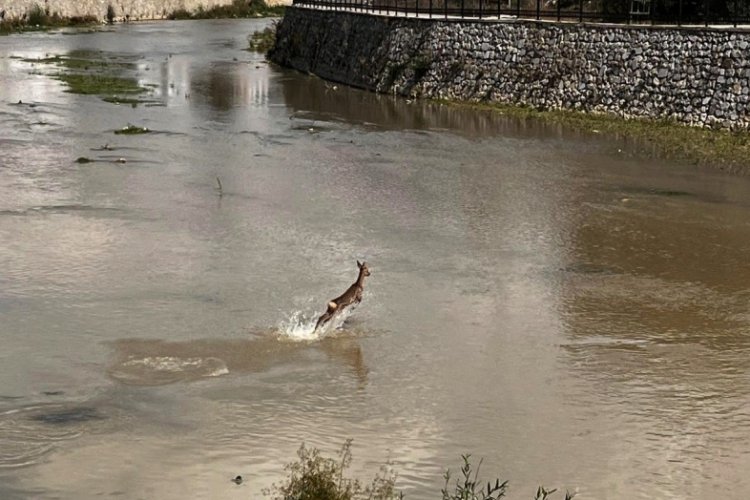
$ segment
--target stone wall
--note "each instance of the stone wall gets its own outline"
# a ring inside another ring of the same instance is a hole
[[[276,48],[271,55],[273,61],[335,81],[379,92],[414,97],[517,104],[543,109],[572,109],[615,114],[622,116],[671,119],[692,125],[742,129],[750,129],[750,33],[736,30],[656,28],[552,23],[525,21],[491,22],[412,19],[289,8],[279,28]]]
[[[217,6],[230,5],[233,0],[0,0],[0,11],[5,10],[5,19],[17,19],[22,17],[36,5],[48,10],[50,14],[56,13],[64,17],[87,16],[93,16],[105,21],[108,7],[110,4],[114,9],[117,21],[124,21],[127,15],[129,20],[164,19],[168,14],[181,9],[195,11],[201,6],[207,9]],[[283,0],[269,0],[268,4],[286,3]]]

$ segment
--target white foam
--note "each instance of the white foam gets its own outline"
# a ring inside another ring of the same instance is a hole
[[[315,326],[320,313],[309,315],[302,311],[295,311],[289,319],[280,323],[278,329],[280,336],[293,341],[316,341],[325,337],[334,331],[340,328],[351,313],[353,308],[349,307],[342,312],[334,316],[334,318],[316,331]]]
[[[194,379],[206,377],[216,377],[230,373],[224,360],[213,357],[194,357],[184,358],[169,356],[148,356],[141,358],[135,358],[127,360],[110,372],[113,377],[123,381],[148,385]]]

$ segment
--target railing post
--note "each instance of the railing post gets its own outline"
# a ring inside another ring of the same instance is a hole
[[[561,18],[561,4],[560,0],[557,0],[556,4],[557,8],[557,22],[560,22]]]
[[[465,0],[461,0],[460,15],[461,18],[463,19],[465,16]]]
[[[709,4],[708,0],[704,0],[705,14],[705,27],[708,27],[709,23]]]
[[[515,0],[517,1],[516,12],[516,17],[519,18],[520,16],[520,12],[521,8],[520,1],[522,0]]]
[[[430,20],[432,18],[433,10],[433,0],[429,0],[429,16]]]
[[[540,0],[536,0],[536,19],[539,20],[540,18]]]
[[[482,19],[483,4],[483,0],[479,0],[479,19]]]
[[[579,0],[579,23],[582,23],[583,21],[583,0]]]
[[[498,0],[497,11],[498,20],[500,20],[501,14],[501,0]]]

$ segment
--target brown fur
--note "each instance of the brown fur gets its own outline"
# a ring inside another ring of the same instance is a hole
[[[356,282],[351,285],[342,295],[328,302],[326,312],[321,315],[318,320],[315,327],[315,331],[333,318],[334,316],[342,311],[351,304],[358,304],[362,299],[364,281],[365,277],[370,276],[370,272],[366,262],[361,263],[357,260],[357,265],[359,269],[359,274]]]

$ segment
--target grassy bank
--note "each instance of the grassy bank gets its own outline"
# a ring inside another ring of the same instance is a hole
[[[95,16],[85,16],[63,17],[55,13],[50,14],[49,11],[44,9],[38,5],[34,5],[25,15],[22,19],[4,20],[0,21],[0,35],[4,35],[26,31],[37,31],[56,28],[71,27],[82,27],[100,24]]]
[[[446,101],[436,101],[446,105],[467,107],[488,110],[522,120],[537,120],[544,123],[557,124],[593,134],[600,134],[612,136],[616,138],[634,140],[643,145],[660,157],[690,162],[699,165],[716,167],[726,171],[737,173],[750,173],[750,132],[721,130],[691,127],[673,121],[663,120],[629,119],[614,116],[575,111],[541,111],[525,107],[497,104],[481,104]]]
[[[230,5],[217,6],[207,9],[201,6],[196,11],[190,11],[183,9],[176,10],[166,17],[171,20],[198,19],[248,18],[269,17],[283,16],[285,7],[281,5],[273,6],[268,6],[264,0],[233,0]]]

